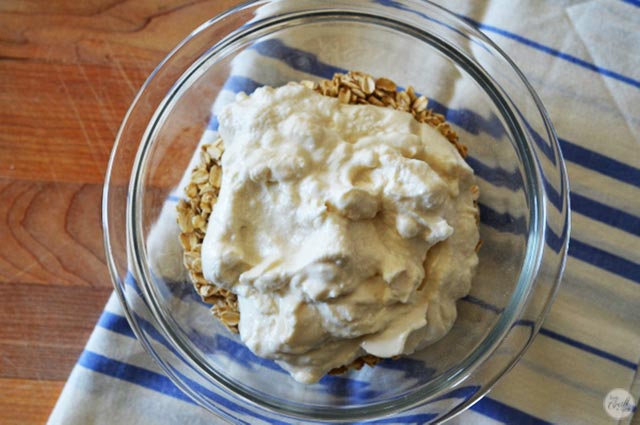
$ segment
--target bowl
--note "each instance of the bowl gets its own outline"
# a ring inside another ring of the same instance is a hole
[[[129,321],[141,343],[180,389],[212,413],[235,422],[353,422],[394,416],[394,421],[431,422],[451,417],[477,401],[517,362],[536,334],[558,288],[566,257],[569,228],[568,185],[562,157],[551,122],[533,89],[510,59],[487,37],[451,13],[435,5],[420,1],[259,1],[240,6],[206,22],[179,44],[149,76],[127,113],[115,143],[106,180],[103,202],[105,246],[113,281]],[[475,171],[480,188],[481,238],[480,263],[469,295],[457,302],[458,317],[451,331],[436,343],[412,355],[337,376],[328,376],[312,386],[297,383],[273,362],[256,357],[231,333],[213,318],[190,284],[181,257],[175,208],[200,144],[216,138],[216,113],[240,91],[249,93],[262,85],[279,86],[291,81],[324,79],[348,70],[360,70],[378,77],[384,76],[429,97],[429,107],[444,115],[468,149],[467,161]]]

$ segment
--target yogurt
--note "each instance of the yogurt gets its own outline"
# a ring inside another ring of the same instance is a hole
[[[366,354],[384,357],[409,354],[443,337],[456,320],[456,300],[467,295],[478,259],[475,250],[478,239],[473,172],[453,145],[433,127],[419,123],[408,113],[370,105],[346,105],[300,85],[289,85],[277,88],[263,87],[248,96],[242,94],[219,115],[219,132],[225,144],[222,181],[218,200],[210,217],[202,249],[203,272],[206,279],[237,294],[240,313],[239,333],[243,342],[258,356],[275,360],[299,382],[314,383],[331,370]]]

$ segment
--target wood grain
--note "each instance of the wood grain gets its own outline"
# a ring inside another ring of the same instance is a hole
[[[100,211],[102,185],[112,144],[123,117],[137,91],[148,75],[169,50],[202,22],[239,2],[235,0],[5,0],[0,3],[0,198],[0,370],[0,424],[40,424],[45,422],[111,291],[111,284],[103,253]]]
[[[112,291],[109,287],[95,288],[29,284],[1,284],[0,289],[0,330],[0,378],[7,378],[57,380],[65,380],[100,315],[105,300]]]
[[[0,283],[32,283],[62,285],[111,287],[110,280],[106,267],[102,242],[103,238],[100,215],[101,185],[58,182],[37,182],[0,178],[0,198],[4,201],[0,205],[0,238],[3,242],[0,246]]]
[[[55,404],[58,395],[64,386],[64,382],[26,379],[0,379],[0,416],[3,425],[41,424],[46,422],[49,413]]]
[[[35,67],[29,62],[9,61],[0,62],[0,120],[3,124],[3,131],[0,135],[0,176],[16,179],[99,183],[103,181],[110,152],[119,124],[135,93],[128,86],[118,90],[112,90],[116,86],[122,86],[121,71],[93,65],[41,64]],[[125,74],[137,87],[145,77],[147,70],[127,69]]]

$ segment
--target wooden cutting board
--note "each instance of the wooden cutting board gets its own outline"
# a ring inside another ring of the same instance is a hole
[[[104,255],[100,213],[101,193],[108,158],[117,130],[130,103],[146,77],[170,49],[202,22],[239,2],[235,0],[83,0],[43,1],[3,0],[0,6],[0,424],[40,424],[45,422],[112,289]]]

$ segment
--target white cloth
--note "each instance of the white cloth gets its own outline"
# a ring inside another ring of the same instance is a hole
[[[474,2],[470,0],[441,1],[442,5],[477,25],[513,59],[535,88],[549,112],[560,139],[571,183],[572,227],[571,245],[562,287],[538,337],[517,366],[500,381],[488,396],[449,423],[510,423],[519,424],[558,423],[585,424],[632,423],[632,415],[619,422],[607,414],[604,401],[609,391],[620,387],[640,399],[640,381],[637,374],[640,355],[640,153],[640,3],[636,1],[608,0],[578,1],[563,0]],[[222,423],[188,399],[163,374],[134,338],[116,298],[112,297],[64,389],[48,423],[59,424]]]

